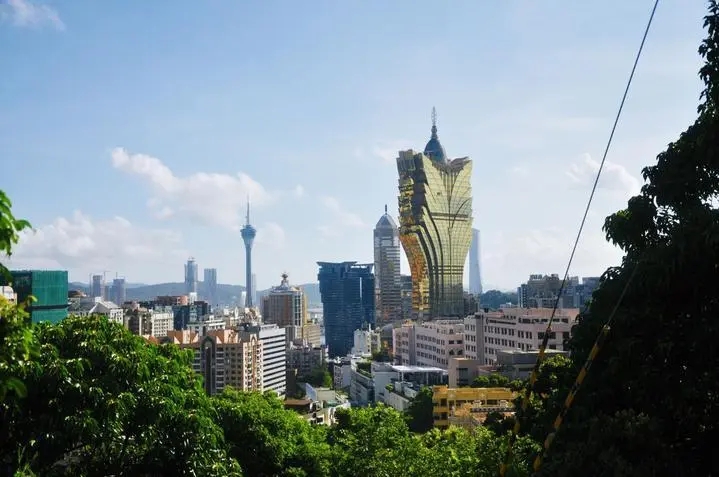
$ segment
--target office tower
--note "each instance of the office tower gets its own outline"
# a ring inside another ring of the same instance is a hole
[[[190,257],[185,265],[185,294],[189,295],[192,293],[197,293],[198,273],[198,269],[197,264],[194,257]]]
[[[67,317],[68,313],[68,272],[64,270],[12,270],[9,276],[0,273],[0,286],[11,286],[18,303],[25,303],[31,296],[36,299],[30,303],[26,309],[29,313],[30,322],[35,323],[45,321],[56,323]]]
[[[323,308],[325,331],[325,341],[329,348],[330,357],[343,356],[350,352],[353,345],[353,334],[356,329],[360,329],[367,324],[374,325],[375,298],[374,289],[374,276],[372,272],[373,264],[364,264],[360,265],[353,261],[340,263],[318,262],[319,268],[318,278]]]
[[[482,294],[481,271],[481,260],[480,237],[480,230],[472,228],[472,241],[469,256],[469,292],[474,295],[478,296]]]
[[[205,297],[208,302],[212,305],[217,305],[217,269],[213,268],[205,268],[204,271],[203,282],[205,293]]]
[[[463,307],[463,276],[464,266],[471,243],[472,209],[471,177],[472,163],[468,157],[449,160],[438,138],[436,122],[436,113],[433,108],[431,137],[422,154],[412,150],[400,151],[397,163],[399,178],[400,239],[408,259],[413,283],[413,307],[420,317],[440,317],[461,316]]]
[[[125,278],[114,278],[113,281],[112,286],[111,301],[118,305],[122,305],[126,300],[126,283]]]
[[[241,230],[241,235],[245,246],[246,254],[246,296],[245,307],[250,308],[254,306],[252,293],[253,287],[252,278],[253,278],[251,262],[251,254],[253,242],[256,235],[256,229],[250,225],[250,210],[249,199],[247,205],[246,223]]]
[[[91,296],[94,298],[100,298],[105,299],[105,288],[104,279],[103,275],[92,275],[91,288]]]
[[[400,252],[399,233],[396,223],[388,213],[385,204],[385,213],[379,220],[374,230],[374,259],[375,281],[375,319],[378,325],[383,325],[401,319],[402,313],[401,287],[400,276]]]

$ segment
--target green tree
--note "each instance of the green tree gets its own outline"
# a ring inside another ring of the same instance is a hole
[[[71,316],[57,324],[42,323],[34,327],[41,350],[39,356],[29,361],[14,363],[13,370],[26,384],[27,396],[12,405],[2,403],[2,433],[0,439],[1,461],[10,464],[19,453],[25,455],[32,471],[40,475],[241,475],[239,465],[226,455],[222,430],[214,423],[211,405],[190,365],[190,354],[173,345],[155,346],[102,316],[81,318]]]
[[[372,357],[370,358],[374,361],[381,362],[391,362],[392,358],[390,352],[387,348],[383,347],[379,351],[372,353]]]
[[[13,373],[12,368],[17,364],[25,362],[37,354],[37,345],[28,322],[28,314],[24,311],[27,303],[17,304],[10,303],[0,296],[0,402],[24,396],[26,391],[23,382]],[[26,220],[15,218],[11,209],[12,205],[10,200],[4,192],[0,189],[0,255],[11,256],[14,246],[19,242],[19,233],[31,226]],[[10,283],[12,278],[6,266],[0,261],[0,283]]]
[[[493,373],[486,375],[482,375],[475,378],[470,387],[479,388],[509,387],[511,381],[507,377],[498,373]]]
[[[360,408],[338,411],[337,416],[338,423],[329,433],[334,463],[332,475],[336,477],[377,476],[422,475],[422,449],[421,442],[413,437],[408,428],[402,415],[394,409],[381,405],[371,408]]]
[[[329,475],[330,467],[330,448],[326,442],[324,428],[320,426],[311,426],[306,420],[295,413],[284,409],[281,401],[272,393],[245,393],[227,389],[220,395],[212,398],[217,417],[229,447],[230,456],[239,461],[246,475],[261,477],[280,476],[295,476],[320,477]]]
[[[480,298],[480,308],[498,309],[503,305],[509,303],[517,305],[518,300],[516,292],[504,292],[497,290],[489,290],[483,293]]]
[[[409,429],[413,432],[418,433],[423,433],[428,431],[433,428],[433,390],[426,386],[421,388],[418,394],[411,402],[405,413]]]
[[[326,387],[331,388],[333,384],[333,380],[332,376],[329,372],[326,364],[318,366],[313,369],[308,376],[300,378],[300,381],[306,382],[315,387]]]
[[[558,433],[543,470],[544,476],[655,475],[713,475],[719,473],[719,464],[712,457],[719,428],[719,384],[715,370],[719,355],[719,303],[716,285],[719,281],[719,211],[717,207],[719,180],[719,4],[711,0],[705,22],[708,34],[699,51],[706,61],[699,73],[705,84],[697,120],[643,172],[645,183],[640,194],[630,199],[626,208],[608,217],[604,225],[608,240],[624,249],[625,255],[621,265],[606,271],[587,312],[581,317],[570,344],[575,369],[586,359],[599,331],[619,302],[608,340],[595,360],[562,429]]]

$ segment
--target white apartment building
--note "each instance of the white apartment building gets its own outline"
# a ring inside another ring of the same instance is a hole
[[[416,365],[416,342],[415,323],[411,322],[404,322],[401,327],[393,328],[392,333],[392,338],[393,354],[396,364],[405,365]]]
[[[119,306],[111,301],[103,300],[102,297],[95,297],[91,298],[83,298],[70,304],[68,312],[75,315],[80,316],[105,315],[109,321],[124,324],[124,310]]]
[[[529,351],[538,349],[543,339],[552,312],[552,308],[504,308],[497,311],[481,311],[464,319],[464,325],[465,357],[476,360],[481,364],[492,365],[497,364],[497,351],[516,349],[524,351]],[[579,312],[576,308],[561,308],[556,310],[548,343],[548,350],[563,350],[565,341],[569,338]]]
[[[379,331],[373,330],[371,328],[367,330],[358,329],[354,331],[353,338],[353,347],[350,354],[357,356],[371,356],[372,354],[381,350],[381,340]]]
[[[262,391],[273,390],[283,399],[286,392],[286,330],[274,324],[255,325],[247,323],[244,323],[239,326],[239,334],[243,341],[249,340],[252,336],[256,336],[262,343],[263,354],[262,363],[262,379],[263,383],[262,387]]]

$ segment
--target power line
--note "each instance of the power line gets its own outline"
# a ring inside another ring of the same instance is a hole
[[[541,362],[544,357],[556,312],[569,276],[569,272],[576,252],[597,187],[622,112],[640,58],[658,5],[660,0],[655,1],[648,21],[628,79],[599,167],[590,194],[573,246],[565,271],[564,277],[557,295],[549,321],[540,346],[536,362],[531,374],[527,388],[522,400],[521,410],[525,411],[528,406]],[[515,419],[515,424],[510,435],[507,451],[499,473],[500,477],[504,477],[511,459],[513,446],[520,429],[519,419]],[[624,294],[636,270],[636,267],[625,287],[620,299]],[[618,302],[614,310],[619,306]],[[610,318],[613,318],[614,312]]]

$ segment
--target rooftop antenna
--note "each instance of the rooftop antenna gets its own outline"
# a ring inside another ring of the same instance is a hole
[[[385,216],[388,212],[388,208],[386,203],[384,207],[385,212]]]
[[[434,128],[436,128],[437,120],[437,116],[436,109],[433,105],[431,116],[433,129]]]

